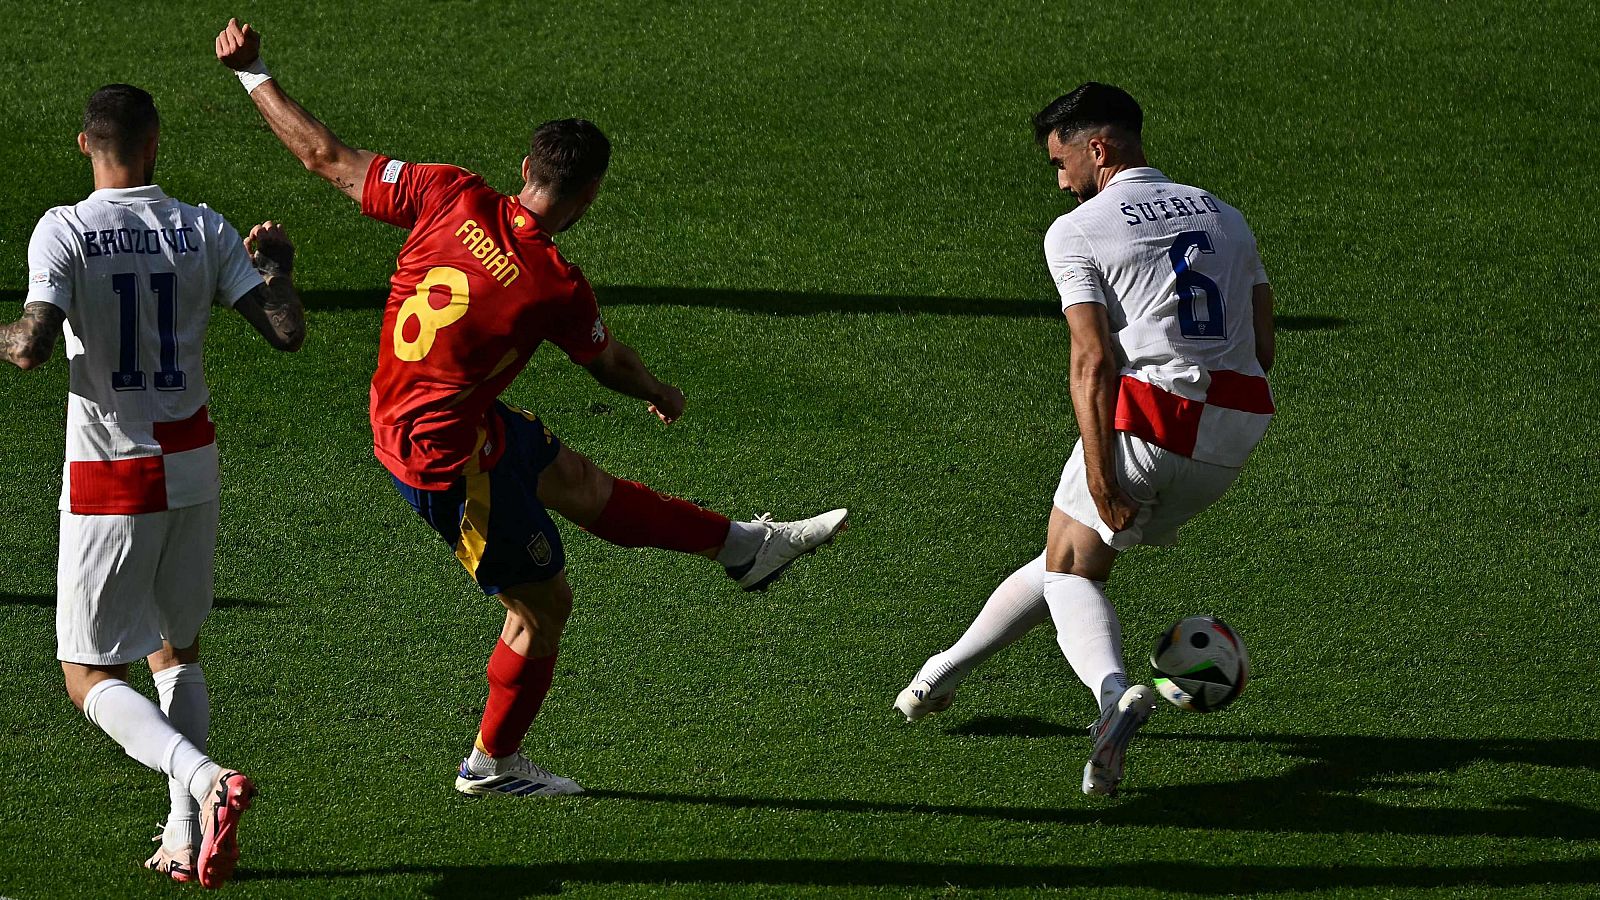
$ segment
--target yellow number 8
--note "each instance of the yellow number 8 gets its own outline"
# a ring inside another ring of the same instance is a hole
[[[415,294],[404,302],[399,311],[393,335],[395,355],[402,361],[413,362],[422,360],[431,350],[438,331],[456,322],[466,314],[470,300],[468,280],[466,274],[452,267],[433,267],[417,285]],[[431,291],[435,286],[448,289],[450,296],[448,305],[441,309],[433,307],[429,300]],[[416,318],[420,327],[415,338],[408,341],[404,336],[407,322]]]

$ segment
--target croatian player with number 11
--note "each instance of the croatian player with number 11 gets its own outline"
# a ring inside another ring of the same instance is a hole
[[[241,314],[278,350],[297,351],[305,337],[303,310],[292,281],[293,247],[280,227],[268,221],[252,229],[244,242],[221,214],[168,197],[154,182],[160,118],[150,94],[129,84],[110,84],[93,93],[86,107],[78,148],[89,158],[96,190],[77,204],[53,208],[42,217],[29,244],[29,286],[22,319],[0,327],[0,358],[28,370],[50,358],[57,337],[65,336],[70,369],[57,583],[57,650],[70,700],[135,759],[167,776],[171,808],[147,867],[172,879],[216,887],[230,878],[238,855],[237,824],[255,792],[250,778],[209,759],[210,701],[200,662],[199,632],[213,602],[213,563],[219,517],[219,461],[203,359],[206,330],[214,304]],[[127,683],[130,663],[143,657],[151,667],[160,707]]]

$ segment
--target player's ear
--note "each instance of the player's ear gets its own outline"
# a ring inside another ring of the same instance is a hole
[[[89,144],[89,139],[86,133],[80,132],[77,136],[77,144],[80,151],[84,156],[92,156]]]
[[[525,185],[530,183],[531,167],[531,157],[525,156],[522,161],[521,166],[521,175]]]

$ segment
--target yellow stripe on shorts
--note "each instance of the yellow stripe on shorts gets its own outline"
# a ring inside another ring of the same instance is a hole
[[[476,572],[483,558],[487,542],[491,502],[490,478],[487,473],[478,472],[466,476],[466,496],[460,528],[460,538],[455,549],[455,554],[472,577],[476,580]]]

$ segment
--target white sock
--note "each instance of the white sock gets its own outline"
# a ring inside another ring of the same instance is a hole
[[[204,675],[199,663],[170,667],[154,674],[162,711],[174,727],[197,748],[204,751],[208,737],[210,708]],[[169,777],[168,782],[171,807],[165,828],[163,843],[169,849],[174,850],[187,846],[199,847],[200,839],[197,804],[186,782]]]
[[[726,568],[736,568],[752,563],[757,552],[764,542],[767,531],[765,527],[753,522],[738,522],[730,520],[729,533],[715,560]]]
[[[930,658],[917,674],[917,679],[930,682],[932,691],[940,691],[952,678],[956,685],[979,665],[1000,650],[1019,639],[1030,630],[1050,617],[1049,609],[1045,602],[1044,583],[1045,565],[1043,552],[1007,577],[992,593],[977,616],[959,640],[949,649]]]
[[[85,698],[84,709],[86,716],[120,745],[130,757],[150,768],[178,779],[189,787],[190,793],[197,801],[208,791],[220,768],[172,726],[155,704],[121,680],[108,678],[92,687]]]
[[[1047,572],[1044,577],[1045,598],[1057,629],[1058,644],[1080,680],[1095,694],[1102,712],[1119,698],[1128,685],[1123,662],[1119,619],[1104,592],[1104,583],[1069,574]]]
[[[480,749],[474,744],[467,761],[468,770],[475,775],[486,776],[498,774],[498,768],[496,760]]]

